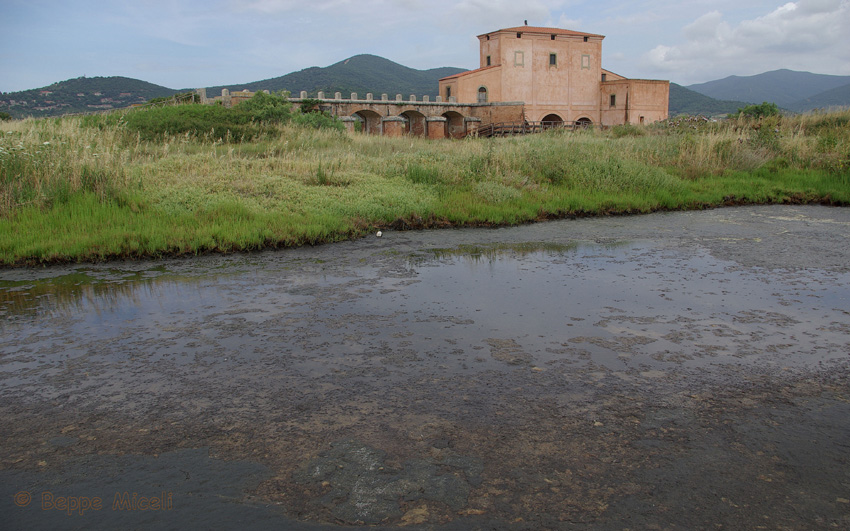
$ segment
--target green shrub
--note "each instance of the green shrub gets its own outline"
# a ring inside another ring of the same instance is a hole
[[[251,99],[240,103],[236,108],[250,115],[251,119],[258,122],[273,123],[288,123],[291,119],[293,114],[292,105],[289,101],[289,93],[285,91],[269,94],[261,91],[254,94]]]
[[[743,116],[757,119],[771,116],[780,115],[780,108],[774,103],[763,102],[762,104],[756,105],[750,105],[743,108],[739,108],[735,117]]]
[[[342,122],[325,112],[316,111],[308,112],[306,113],[298,113],[293,116],[292,123],[296,125],[311,127],[318,129],[332,129],[340,131],[344,131],[345,128]]]
[[[182,105],[180,106],[166,106],[135,110],[124,115],[123,121],[127,130],[138,134],[142,140],[150,141],[159,140],[167,136],[187,134],[199,138],[211,138],[215,140],[236,141],[250,140],[261,135],[264,131],[260,125],[253,123],[251,115],[238,108],[228,108],[212,105]]]
[[[166,105],[178,103],[181,104],[195,104],[200,103],[200,97],[196,92],[192,91],[191,92],[181,93],[170,96],[155,98],[152,99],[147,102],[148,105]]]
[[[320,106],[322,102],[322,100],[310,98],[303,98],[300,103],[299,110],[302,114],[306,114],[312,112],[320,112],[321,110]]]

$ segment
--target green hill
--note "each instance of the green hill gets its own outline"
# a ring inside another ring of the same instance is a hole
[[[392,99],[396,94],[402,94],[406,98],[412,95],[437,97],[439,78],[465,71],[464,69],[448,67],[426,70],[416,70],[377,56],[364,54],[358,55],[324,68],[313,67],[279,77],[237,85],[209,87],[207,93],[209,97],[220,95],[221,89],[226,88],[232,91],[246,89],[253,91],[262,90],[278,91],[287,90],[295,96],[304,91],[314,98],[319,90],[331,96],[336,92],[341,92],[344,98],[348,98],[353,91],[362,97],[371,92],[377,99],[381,93],[388,93]]]
[[[811,97],[796,102],[788,106],[789,109],[798,112],[804,112],[816,109],[829,109],[839,107],[846,107],[850,106],[850,83],[815,95]]]
[[[182,91],[171,89],[139,80],[120,76],[109,77],[81,77],[55,83],[46,87],[24,91],[0,94],[0,112],[8,112],[13,118],[57,116],[65,114],[89,112],[127,107],[134,104],[143,103],[153,98],[171,95]]]
[[[687,88],[712,98],[724,100],[736,100],[752,103],[772,102],[783,108],[792,108],[800,101],[843,86],[850,83],[850,76],[839,76],[816,74],[783,69],[750,76],[732,76],[719,80],[688,86]],[[849,105],[850,101],[844,100],[843,105]]]
[[[669,110],[671,116],[683,114],[717,116],[733,113],[750,103],[769,101],[799,113],[813,109],[850,105],[850,76],[829,76],[780,70],[746,78],[734,76],[712,82],[684,87],[671,82]],[[436,97],[439,79],[465,70],[449,67],[426,70],[416,70],[373,55],[357,55],[327,67],[313,67],[274,78],[237,85],[209,87],[206,94],[211,97],[219,95],[222,88],[274,91],[287,90],[296,96],[304,90],[313,98],[321,90],[329,97],[340,91],[345,99],[354,91],[362,97],[371,92],[376,99],[386,92],[392,99],[397,94]],[[43,117],[121,108],[188,90],[175,90],[132,78],[114,76],[70,79],[37,89],[12,93],[0,93],[0,112],[8,112],[13,118]],[[712,94],[742,94],[738,96],[720,99]]]
[[[738,109],[746,106],[746,103],[739,101],[732,101],[718,100],[704,95],[674,83],[670,83],[669,102],[669,113],[671,117],[684,114],[691,115],[718,116],[737,112]]]

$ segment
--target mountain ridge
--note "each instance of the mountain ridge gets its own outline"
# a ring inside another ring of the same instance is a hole
[[[182,91],[164,87],[140,80],[121,76],[100,76],[90,77],[82,76],[50,84],[44,87],[17,92],[0,94],[0,111],[8,113],[14,118],[55,116],[59,115],[100,111],[128,107],[135,104],[143,103],[154,98],[172,95]]]
[[[466,70],[460,68],[444,67],[422,70],[417,70],[371,54],[359,54],[325,67],[312,67],[274,78],[242,84],[207,87],[208,96],[217,96],[222,89],[237,90],[241,89],[278,91],[287,90],[295,96],[302,91],[314,94],[320,91],[330,94],[340,92],[346,97],[355,92],[361,95],[368,93],[400,93],[406,96],[413,94],[419,96],[427,95],[436,97],[438,88],[438,79]]]
[[[811,110],[823,106],[820,101],[832,101],[831,105],[850,105],[850,98],[841,98],[842,93],[850,96],[850,76],[840,76],[821,74],[783,69],[779,69],[751,76],[729,76],[725,78],[698,84],[689,85],[685,88],[709,97],[722,100],[737,100],[757,104],[767,101],[776,104],[780,107],[799,112]],[[826,94],[838,90],[830,95]]]
[[[769,101],[794,112],[804,112],[819,108],[850,106],[850,76],[834,76],[782,69],[753,76],[729,76],[722,79],[694,85],[684,86],[671,82],[669,112],[672,117],[681,114],[699,114],[719,116],[735,112],[748,104]],[[224,87],[230,90],[287,90],[297,96],[302,90],[314,97],[320,90],[329,96],[339,91],[345,99],[355,92],[363,97],[372,92],[376,97],[385,92],[392,98],[396,95],[437,96],[438,79],[464,71],[460,68],[450,67],[416,70],[375,55],[359,54],[325,67],[311,67],[273,78],[245,83],[207,87],[208,97],[217,96]],[[123,76],[95,77],[82,76],[35,89],[11,93],[0,93],[0,112],[9,113],[13,118],[42,117],[124,108],[156,98],[168,96],[193,89],[174,89]]]

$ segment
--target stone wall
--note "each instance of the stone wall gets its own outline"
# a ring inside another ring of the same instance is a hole
[[[331,96],[319,91],[316,98],[310,98],[306,92],[301,92],[297,98],[291,96],[289,100],[296,108],[305,100],[319,100],[320,109],[340,119],[349,131],[390,136],[412,135],[432,138],[461,137],[476,131],[480,125],[495,122],[507,122],[522,121],[525,115],[523,102],[458,104],[453,96],[448,102],[439,96],[432,102],[429,96],[423,96],[395,94],[392,98],[386,93],[376,98],[371,92],[362,97],[356,93],[351,93],[349,98],[344,99],[338,91]],[[231,92],[226,89],[222,90],[222,95],[214,98],[207,98],[205,89],[199,89],[198,93],[205,104],[219,104],[229,107],[251,98],[254,93],[246,91]]]

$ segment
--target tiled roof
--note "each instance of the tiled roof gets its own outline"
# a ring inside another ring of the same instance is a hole
[[[439,81],[460,77],[476,73],[490,69],[497,68],[502,65],[492,65],[489,66],[473,70],[462,72],[442,78]]]
[[[501,32],[511,32],[534,33],[550,35],[558,35],[581,36],[597,37],[604,38],[604,35],[593,34],[558,28],[526,26],[518,26],[520,27],[506,28],[483,34],[481,36]]]

